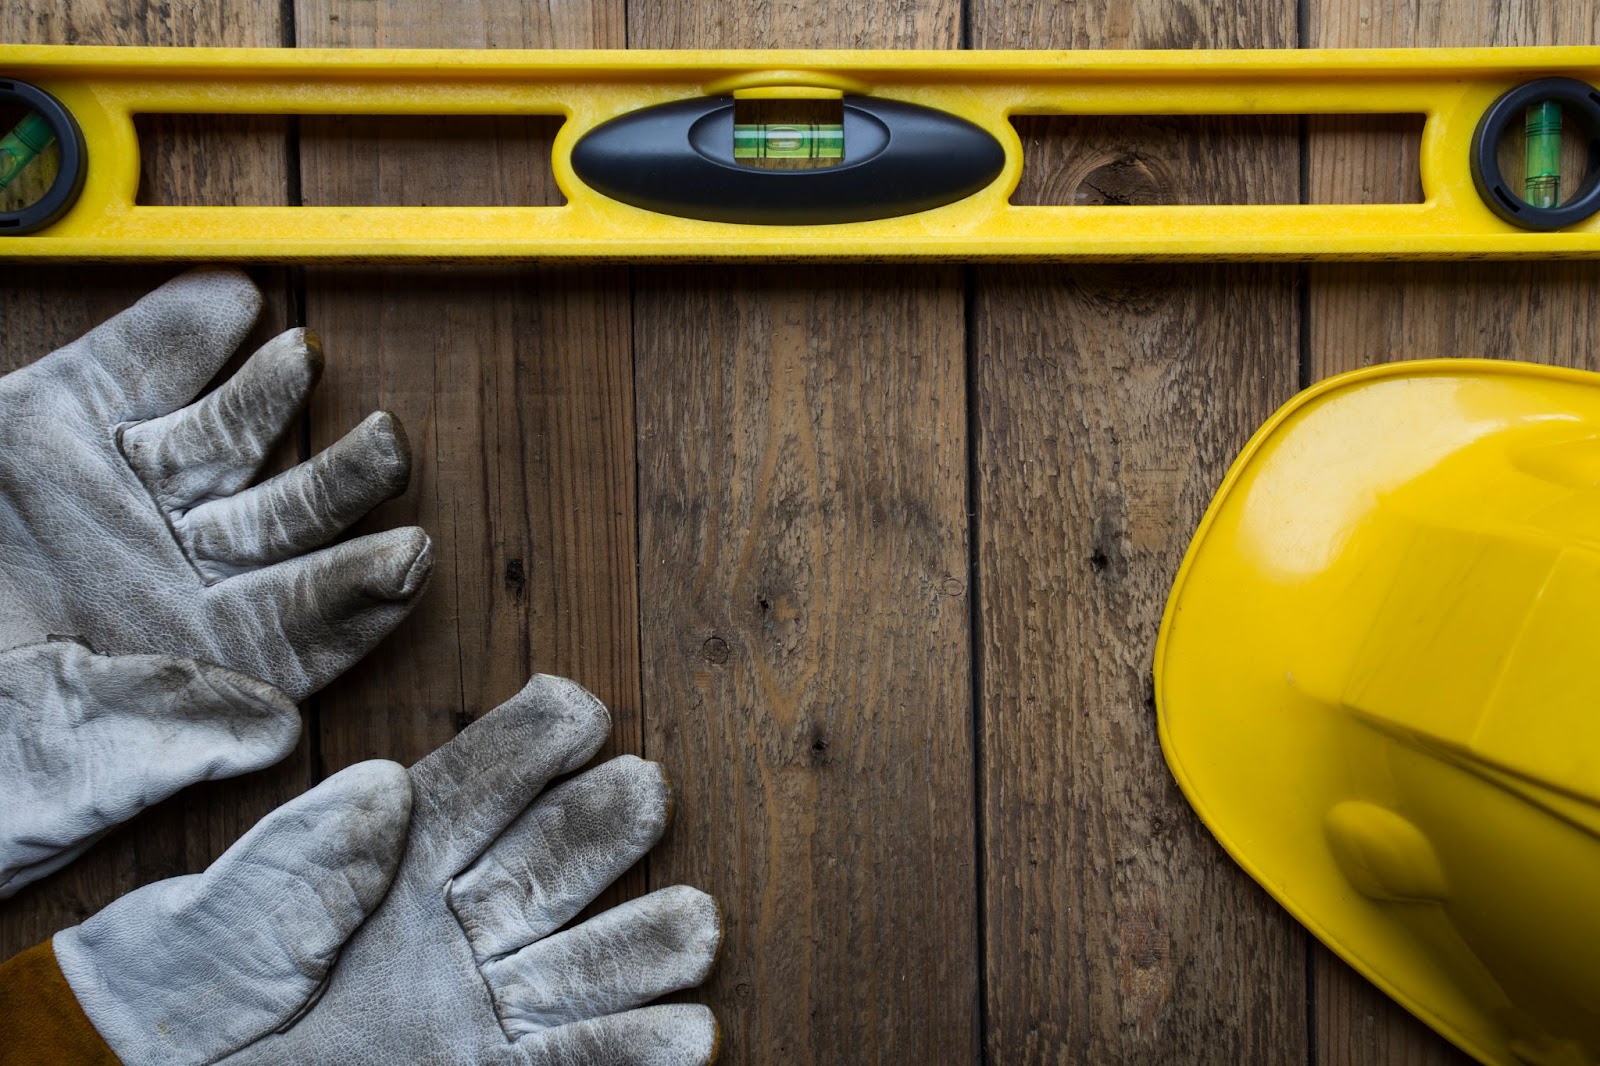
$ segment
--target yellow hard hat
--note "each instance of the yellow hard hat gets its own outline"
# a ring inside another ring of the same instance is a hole
[[[1485,1063],[1575,1066],[1600,1062],[1600,374],[1472,359],[1382,365],[1329,379],[1292,400],[1254,436],[1227,476],[1191,543],[1166,607],[1155,665],[1160,734],[1169,766],[1200,816],[1239,863],[1335,952],[1436,1030]]]

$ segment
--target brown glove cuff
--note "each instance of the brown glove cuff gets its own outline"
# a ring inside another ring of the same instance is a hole
[[[0,964],[0,1066],[121,1066],[120,1061],[101,1037],[80,1006],[59,967],[48,940]]]

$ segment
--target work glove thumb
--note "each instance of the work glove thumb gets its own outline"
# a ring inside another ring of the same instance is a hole
[[[62,973],[79,999],[108,1005],[92,1018],[97,1032],[124,1062],[214,1062],[221,1054],[287,1027],[316,1002],[345,942],[383,899],[401,861],[412,811],[412,788],[405,769],[389,761],[368,761],[344,770],[266,816],[203,873],[165,880],[128,894],[76,927],[58,933],[51,942]]]
[[[117,824],[195,781],[225,778],[269,766],[284,757],[297,743],[301,722],[294,701],[273,685],[221,666],[172,655],[101,655],[73,641],[50,641],[0,654],[0,899],[67,864]]]

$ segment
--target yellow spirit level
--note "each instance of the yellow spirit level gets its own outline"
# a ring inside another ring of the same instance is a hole
[[[0,190],[46,151],[58,171],[29,204],[0,211],[0,260],[28,260],[843,259],[1059,260],[1600,257],[1600,48],[1132,52],[255,50],[0,46],[0,115],[12,113],[0,139]],[[563,206],[138,206],[139,160],[134,115],[159,114],[562,115],[550,159]],[[1132,206],[1012,204],[1024,153],[1013,116],[1266,115],[1423,115],[1420,203]],[[1563,189],[1558,164],[1563,122],[1588,150],[1581,173]],[[1525,174],[1503,149],[1504,135],[1526,137]],[[752,120],[740,114],[752,102],[779,107]]]

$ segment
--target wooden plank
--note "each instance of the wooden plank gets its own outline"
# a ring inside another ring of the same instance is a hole
[[[976,1056],[976,960],[966,578],[965,429],[960,278],[946,268],[909,272],[860,269],[642,272],[636,287],[641,474],[641,557],[648,751],[678,777],[681,801],[675,838],[651,860],[652,884],[699,884],[719,896],[729,925],[722,960],[707,992],[726,1032],[729,1062],[970,1061]]]
[[[635,275],[636,394],[640,405],[640,552],[647,749],[677,776],[682,800],[676,834],[651,860],[651,884],[695,883],[719,896],[728,922],[721,964],[704,993],[723,1024],[727,1062],[969,1062],[979,1054],[966,527],[966,433],[962,275],[956,268],[640,269]],[[960,6],[953,0],[918,5],[804,0],[774,6],[709,0],[633,0],[628,11],[632,47],[956,47]]]
[[[329,356],[327,380],[314,413],[314,444],[325,447],[375,406],[394,411],[406,426],[415,456],[412,487],[405,497],[379,510],[362,528],[417,522],[434,537],[437,562],[432,587],[413,618],[377,652],[321,695],[321,768],[327,772],[368,757],[414,760],[511,695],[537,670],[573,676],[613,708],[615,730],[604,755],[640,750],[633,409],[627,278],[621,269],[507,267],[368,269],[328,267],[305,272],[306,319],[323,334]],[[305,120],[301,124],[303,191],[307,203],[560,203],[547,160],[556,124],[535,120],[424,120]],[[299,45],[321,47],[620,47],[622,6],[604,1],[539,8],[513,2],[428,7],[397,0],[355,6],[332,0],[298,0],[295,23]],[[643,890],[641,868],[609,900]]]
[[[201,869],[260,817],[304,788],[308,773],[308,746],[304,739],[298,751],[274,768],[233,781],[191,788],[114,832],[69,868],[28,888],[0,907],[0,959],[42,940],[60,928],[80,921],[119,895],[148,882]],[[0,6],[0,39],[20,43],[274,46],[282,43],[279,5],[273,0],[227,5],[159,6],[133,13],[119,0],[82,0],[69,6],[24,0]],[[33,266],[0,268],[0,334],[5,337],[0,373],[30,362],[78,336],[177,272],[175,267]],[[199,197],[284,204],[288,191],[287,144],[282,127],[267,122],[237,128],[227,157],[207,159],[192,150],[205,131],[203,124],[180,118],[151,123],[148,130],[161,147],[142,160],[148,199],[153,202],[191,202]],[[268,298],[266,307],[244,353],[291,323],[283,271],[254,271]],[[298,457],[299,434],[294,433],[274,462],[281,465]]]
[[[1308,364],[1310,381],[1372,363],[1396,359],[1462,356],[1493,356],[1597,368],[1592,341],[1600,283],[1591,267],[1581,264],[1499,263],[1495,264],[1359,264],[1313,266],[1308,274]],[[1495,46],[1595,43],[1599,4],[1537,0],[1526,4],[1482,5],[1466,0],[1383,0],[1377,3],[1319,0],[1309,5],[1308,44],[1318,47]],[[1315,997],[1316,1062],[1331,1066],[1463,1066],[1471,1060],[1410,1015],[1326,949],[1317,944],[1312,974]],[[1399,158],[1399,145],[1389,142],[1349,153],[1336,144],[1309,153],[1308,184],[1314,195],[1348,194],[1363,187],[1387,191],[1397,174],[1414,170],[1414,161]]]
[[[1295,385],[1297,316],[1294,267],[978,268],[973,304],[983,795],[988,1059],[998,1063],[1300,1063],[1307,1055],[1304,933],[1213,842],[1181,797],[1164,764],[1156,735],[1151,670],[1153,646],[1164,598],[1191,531],[1236,449]],[[1238,119],[1096,123],[1035,119],[1029,129],[1038,182],[1074,170],[1079,186],[1031,191],[1057,202],[1296,202],[1298,169],[1260,147],[1294,139],[1282,120]],[[971,13],[973,47],[1282,47],[1294,44],[1293,8],[1262,3],[1054,5],[975,0]],[[1102,162],[1085,172],[1086,152]]]
[[[615,270],[427,269],[320,269],[307,272],[307,317],[324,336],[329,358],[324,398],[316,408],[316,445],[325,446],[376,406],[396,412],[407,428],[414,454],[412,487],[403,498],[379,509],[362,529],[417,522],[434,536],[437,559],[433,585],[414,616],[376,652],[321,695],[323,757],[328,771],[368,757],[415,759],[521,687],[534,669],[575,676],[614,707],[613,751],[639,749],[634,571],[632,402],[626,291]]]
[[[975,303],[979,428],[979,591],[983,624],[982,683],[989,1050],[994,1062],[1299,1062],[1305,1055],[1304,939],[1299,929],[1215,845],[1178,793],[1162,760],[1155,732],[1150,660],[1164,595],[1193,525],[1238,446],[1293,386],[1293,285],[1286,270],[1194,267],[1177,270],[980,271]]]

